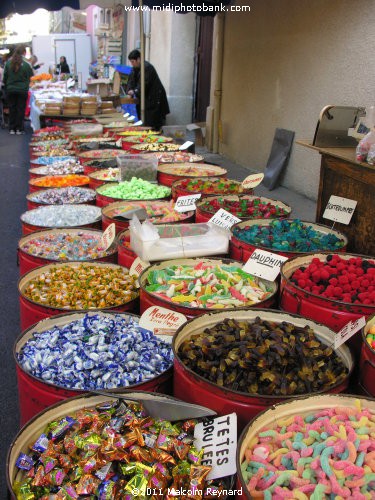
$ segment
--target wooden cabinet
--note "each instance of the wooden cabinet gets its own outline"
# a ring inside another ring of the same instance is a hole
[[[335,223],[335,228],[346,234],[349,240],[348,251],[361,254],[375,256],[375,167],[355,160],[355,148],[317,148],[304,141],[298,141],[299,144],[316,149],[321,155],[320,180],[317,204],[316,221],[330,226],[332,222],[322,217],[329,199],[331,195],[352,199],[357,201],[356,209],[349,225]]]

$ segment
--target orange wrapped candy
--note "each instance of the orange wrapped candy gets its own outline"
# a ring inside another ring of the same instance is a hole
[[[47,188],[57,188],[62,187],[81,186],[89,184],[89,180],[88,176],[83,175],[71,174],[67,174],[69,175],[45,176],[38,178],[31,179],[29,182],[32,186],[35,186]]]

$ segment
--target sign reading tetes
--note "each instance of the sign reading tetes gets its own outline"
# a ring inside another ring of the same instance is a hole
[[[114,223],[112,223],[107,227],[102,236],[101,239],[100,247],[106,250],[110,247],[114,240],[116,235],[116,227]]]
[[[161,335],[166,336],[165,341],[172,341],[172,337],[178,328],[188,320],[183,314],[158,306],[153,306],[146,309],[140,318],[139,322],[139,326],[148,330],[153,331],[155,335]]]
[[[187,141],[179,147],[179,150],[183,151],[187,149],[193,145],[195,143],[191,141]]]
[[[189,211],[196,210],[196,207],[195,202],[202,197],[201,193],[197,193],[199,194],[194,194],[182,196],[178,197],[175,204],[174,209],[175,210],[180,213]]]
[[[202,465],[213,467],[212,468],[206,479],[210,480],[231,475],[236,473],[236,459],[237,437],[237,415],[234,413],[227,415],[213,418],[211,417],[206,418],[204,422],[196,424],[194,431],[195,445],[198,450],[204,450],[201,462]]]
[[[246,272],[253,275],[270,281],[274,281],[277,277],[280,272],[281,265],[289,258],[274,253],[262,250],[256,249],[244,265],[242,269]]]
[[[254,188],[259,185],[262,181],[264,177],[264,173],[258,173],[256,174],[252,174],[247,177],[242,181],[242,185],[244,189],[249,189]]]
[[[216,225],[220,227],[225,229],[229,229],[235,224],[241,221],[241,219],[240,219],[224,209],[220,208],[211,218],[208,222]]]
[[[334,343],[334,349],[337,349],[358,331],[365,326],[366,320],[364,315],[356,320],[351,321],[344,326],[340,331],[335,334]]]
[[[333,195],[331,195],[323,214],[323,218],[344,224],[348,225],[349,224],[357,204],[357,201]]]

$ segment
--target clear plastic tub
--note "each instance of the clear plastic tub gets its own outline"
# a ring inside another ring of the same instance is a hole
[[[156,157],[147,155],[129,154],[130,155],[119,156],[116,158],[120,173],[120,181],[130,181],[133,176],[151,182],[157,182],[157,173],[158,161]]]

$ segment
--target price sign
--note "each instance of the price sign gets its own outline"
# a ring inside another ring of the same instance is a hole
[[[195,445],[199,451],[204,449],[201,464],[213,467],[207,477],[210,480],[231,475],[236,473],[236,461],[237,435],[237,415],[233,413],[231,414],[214,418],[210,417],[206,418],[204,422],[196,424],[194,431]]]
[[[229,229],[236,223],[241,221],[242,220],[238,218],[229,212],[224,209],[221,208],[214,214],[208,222],[209,222],[218,226],[225,229]]]
[[[271,281],[275,280],[280,272],[281,265],[289,258],[270,252],[256,249],[245,264],[242,269],[246,272],[258,277]]]
[[[262,181],[264,177],[264,173],[258,173],[256,174],[252,174],[247,177],[242,181],[242,185],[244,189],[249,189],[254,188],[259,185]]]
[[[183,151],[184,150],[188,149],[190,147],[194,144],[192,141],[187,141],[179,147],[179,150]]]
[[[332,195],[331,196],[323,214],[323,218],[348,225],[349,224],[357,204],[357,201]]]
[[[159,306],[153,306],[146,309],[140,318],[139,322],[139,326],[148,330],[153,331],[155,335],[161,335],[166,337],[166,342],[167,340],[168,336],[171,342],[171,338],[179,327],[187,321],[187,317],[182,314]]]
[[[114,222],[107,227],[102,236],[100,246],[105,250],[106,250],[110,247],[114,240],[116,235],[116,228]]]
[[[200,192],[199,194],[195,194],[182,196],[178,197],[175,204],[174,209],[175,210],[180,213],[189,211],[194,210],[196,210],[196,207],[195,202],[202,197]]]
[[[365,326],[366,320],[364,315],[356,320],[351,321],[344,326],[340,331],[335,334],[334,345],[334,349],[338,348],[357,332],[359,330]]]

